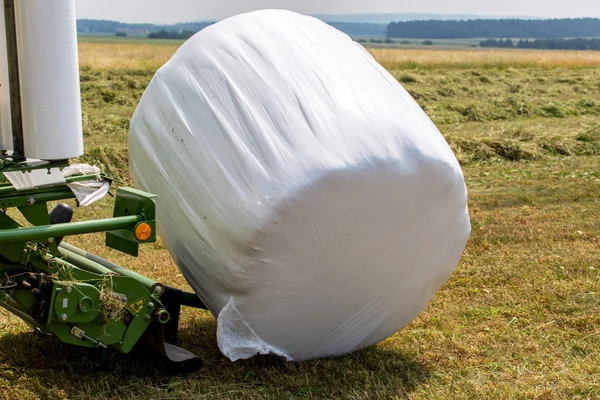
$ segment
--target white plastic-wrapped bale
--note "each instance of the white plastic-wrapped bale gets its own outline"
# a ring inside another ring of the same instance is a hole
[[[465,183],[460,166],[447,143],[424,112],[394,78],[379,65],[369,53],[344,34],[314,18],[285,11],[267,10],[232,17],[205,29],[187,41],[155,75],[144,94],[132,119],[129,139],[130,169],[137,187],[157,194],[158,231],[186,279],[218,318],[217,341],[222,352],[232,360],[270,352],[294,360],[340,355],[383,341],[416,318],[456,268],[470,232]]]

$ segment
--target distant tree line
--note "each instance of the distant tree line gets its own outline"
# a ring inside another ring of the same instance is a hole
[[[328,22],[326,23],[341,31],[351,36],[357,35],[358,36],[384,36],[386,30],[387,24],[365,23],[356,23],[334,22]]]
[[[372,44],[396,44],[396,43],[404,45],[415,44],[419,44],[419,43],[423,45],[430,46],[434,44],[434,42],[430,40],[425,40],[421,42],[411,42],[407,40],[401,40],[399,41],[388,38],[382,39],[377,39],[373,38],[369,40],[360,38],[362,39],[357,39],[356,42],[363,44],[371,43]]]
[[[369,40],[365,39],[361,39],[355,40],[359,43],[367,43],[380,44],[384,43],[389,44],[393,44],[397,42],[393,40],[388,38],[382,39],[374,39],[374,38]]]
[[[388,25],[372,23],[357,23],[329,22],[327,23],[351,36],[365,36],[387,38],[419,39],[423,40],[434,39],[489,38],[540,39],[555,38],[600,37],[600,18],[582,18],[575,19],[524,20],[520,19],[476,20],[429,20],[398,22],[393,22]],[[164,32],[174,32],[177,39],[186,39],[184,32],[197,32],[214,23],[211,21],[184,23],[169,25],[141,24],[130,24],[109,20],[96,20],[82,19],[77,21],[77,29],[79,33],[106,33],[113,34],[118,31],[143,31],[153,33],[160,33],[159,37],[164,37]]]
[[[506,40],[498,39],[488,39],[484,41],[481,41],[479,44],[480,47],[502,48],[513,48],[515,47],[514,42],[510,39],[504,39]]]
[[[149,32],[154,33],[160,33],[160,36],[152,35],[156,38],[163,38],[165,32],[183,32],[190,31],[195,33],[216,22],[212,21],[181,23],[169,25],[141,24],[131,24],[110,20],[101,20],[81,19],[77,21],[77,31],[80,33],[105,33],[113,34],[120,30],[134,30],[145,29]],[[327,22],[328,24],[345,33],[351,36],[377,36],[384,37],[387,25],[388,24],[366,23]],[[180,40],[182,35],[177,35]]]
[[[192,37],[197,32],[193,31],[180,31],[178,32],[163,30],[156,32],[151,32],[146,36],[150,39],[181,39],[186,40]]]
[[[577,38],[571,39],[553,38],[551,39],[520,40],[516,43],[509,39],[501,40],[490,39],[480,42],[480,47],[516,48],[527,49],[540,49],[573,50],[600,50],[600,39],[589,39]]]
[[[525,40],[520,40],[516,45],[516,47],[523,48],[546,49],[584,50],[600,50],[600,39],[591,39],[576,38],[572,39],[547,39]]]
[[[386,25],[385,24],[363,23],[358,23],[328,22],[328,24],[348,35],[373,36],[377,36],[384,37]],[[177,31],[171,26],[167,29],[162,29],[159,31],[154,31],[149,34],[147,38],[174,39],[187,39],[197,32],[210,25],[210,23],[190,26],[196,29],[181,30]]]
[[[77,20],[77,33],[112,33],[119,29],[130,27],[130,24],[126,24],[116,21],[106,20],[79,19],[81,20]]]
[[[399,22],[391,22],[386,29],[386,36],[390,38],[452,39],[477,38],[555,38],[582,37],[600,37],[600,18],[579,18],[577,19],[553,19],[539,20],[505,19],[457,20],[430,20]]]
[[[195,33],[214,23],[214,21],[206,21],[174,24],[170,25],[159,25],[146,23],[140,24],[131,24],[110,20],[102,20],[80,19],[77,22],[77,29],[78,33],[113,33],[120,29],[128,29],[132,30],[137,29],[146,29],[150,32],[168,31],[173,32],[191,31]]]

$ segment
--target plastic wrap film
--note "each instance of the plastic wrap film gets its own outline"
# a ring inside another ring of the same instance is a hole
[[[4,10],[4,6],[0,7],[0,150],[13,150],[12,128],[10,106],[9,79],[7,54],[6,41],[6,34]]]
[[[24,145],[25,155],[29,158],[51,160],[77,157],[83,154],[82,118],[81,111],[75,9],[75,0],[28,0],[15,2],[16,12],[18,52],[19,59]]]
[[[72,164],[61,170],[64,178],[77,175],[96,175],[96,179],[87,181],[79,181],[68,183],[68,186],[75,195],[80,207],[86,207],[104,198],[109,191],[110,187],[110,182],[105,180],[101,175],[101,171],[98,167],[85,164]]]
[[[316,19],[285,11],[267,10],[236,16],[205,29],[187,41],[153,77],[132,118],[129,135],[130,169],[136,186],[158,195],[158,232],[189,283],[218,318],[217,338],[220,350],[232,360],[271,352],[295,361],[344,354],[383,341],[416,318],[456,268],[470,233],[466,188],[461,168],[444,138],[406,90],[363,48],[344,34]]]

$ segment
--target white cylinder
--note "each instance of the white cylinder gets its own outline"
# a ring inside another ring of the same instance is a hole
[[[16,2],[17,36],[20,76],[23,123],[24,149],[26,157],[47,160],[66,159],[83,155],[83,141],[75,9],[75,0],[28,0]]]
[[[262,10],[226,19],[194,35],[155,75],[143,95],[131,121],[129,135],[129,165],[135,186],[158,195],[157,207],[168,211],[158,215],[158,233],[191,286],[217,318],[217,341],[222,352],[232,360],[272,352],[296,361],[339,355],[369,346],[390,336],[416,318],[455,270],[470,233],[466,186],[459,163],[437,128],[405,89],[371,55],[345,35],[317,19],[282,10]]]
[[[0,150],[12,150],[13,146],[11,126],[10,100],[9,87],[9,81],[7,57],[5,20],[4,13],[4,8],[3,5],[0,9]]]

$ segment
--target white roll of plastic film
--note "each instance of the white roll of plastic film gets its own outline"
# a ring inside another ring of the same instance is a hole
[[[9,82],[7,57],[6,40],[6,35],[4,11],[3,5],[0,9],[0,150],[12,150],[13,148],[11,125]]]
[[[19,61],[24,144],[25,155],[29,158],[49,160],[65,159],[83,155],[83,142],[77,42],[75,7],[75,0],[28,0],[15,2],[16,10],[18,53]]]

